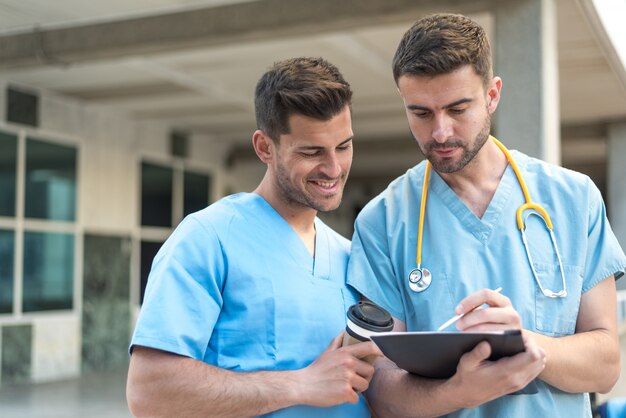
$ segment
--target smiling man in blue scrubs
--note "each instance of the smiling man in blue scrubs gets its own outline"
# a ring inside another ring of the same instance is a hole
[[[385,308],[395,317],[396,331],[434,331],[454,314],[468,313],[455,324],[460,331],[521,329],[527,346],[524,353],[496,361],[488,361],[490,346],[484,341],[461,359],[455,375],[445,381],[411,376],[385,359],[380,359],[367,396],[378,416],[521,417],[591,417],[588,392],[608,392],[621,372],[616,322],[616,295],[614,275],[626,267],[626,259],[608,223],[600,193],[588,177],[500,147],[500,143],[490,135],[490,118],[498,105],[503,80],[493,76],[489,43],[483,28],[462,15],[439,14],[422,18],[403,36],[393,61],[394,75],[411,130],[426,161],[408,170],[362,210],[356,221],[347,281],[369,299]],[[520,220],[525,228],[526,245],[517,224],[517,209],[531,198],[542,207],[525,210]],[[513,394],[536,377],[537,394]],[[544,208],[553,223],[554,241],[540,215]],[[489,308],[471,310],[486,303]]]
[[[351,89],[336,67],[322,59],[298,58],[276,63],[257,83],[255,98],[257,127],[252,139],[255,152],[268,169],[255,192],[231,195],[183,220],[155,257],[138,323],[131,344],[132,354],[126,391],[130,409],[137,417],[238,417],[262,415],[276,417],[367,417],[371,416],[361,392],[367,389],[375,368],[360,358],[382,354],[371,341],[341,348],[347,308],[357,301],[357,296],[345,283],[350,243],[316,217],[317,212],[338,208],[352,160]]]

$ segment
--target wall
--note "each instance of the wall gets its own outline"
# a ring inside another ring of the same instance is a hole
[[[198,168],[211,173],[213,179],[211,200],[218,199],[225,187],[220,165],[227,150],[226,144],[212,145],[213,138],[203,137],[190,138],[189,158],[183,162],[169,154],[169,127],[160,123],[135,123],[123,114],[107,109],[95,107],[41,90],[29,89],[40,96],[40,124],[36,129],[4,121],[7,81],[0,80],[0,129],[15,133],[23,132],[41,138],[68,144],[77,149],[77,202],[73,309],[67,310],[27,313],[0,314],[0,385],[28,382],[41,382],[71,377],[86,372],[126,367],[128,357],[126,353],[128,341],[138,307],[139,267],[138,244],[145,234],[139,224],[140,196],[140,161],[144,158],[156,159],[170,164]],[[235,189],[245,186],[250,174],[244,171],[230,177]]]

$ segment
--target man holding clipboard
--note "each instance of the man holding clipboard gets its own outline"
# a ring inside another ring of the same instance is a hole
[[[463,332],[522,330],[526,351],[490,362],[491,346],[484,341],[462,356],[453,377],[445,379],[424,378],[407,373],[387,359],[379,359],[367,397],[377,416],[522,417],[591,417],[588,392],[609,392],[619,376],[619,345],[616,327],[615,279],[626,266],[626,258],[608,224],[600,192],[588,177],[543,162],[507,148],[491,135],[490,119],[499,104],[502,80],[493,74],[489,42],[482,27],[461,15],[437,14],[418,20],[402,39],[393,61],[394,77],[407,114],[410,129],[426,159],[393,182],[364,208],[356,219],[347,282],[373,302],[388,310],[395,319],[395,331],[434,331],[454,314],[465,314],[454,325]],[[538,390],[537,394],[508,396],[535,380]],[[503,288],[502,294],[490,289]]]

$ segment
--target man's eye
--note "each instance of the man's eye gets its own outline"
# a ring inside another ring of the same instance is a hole
[[[300,154],[304,157],[308,157],[310,158],[315,157],[319,155],[319,151],[315,151],[313,152],[301,152]]]
[[[420,119],[424,119],[429,117],[430,115],[430,113],[428,112],[418,112],[413,114]]]
[[[454,114],[460,114],[464,113],[466,109],[464,108],[454,108],[450,109],[450,112]]]

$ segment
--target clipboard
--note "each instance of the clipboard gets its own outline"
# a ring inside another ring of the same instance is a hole
[[[482,341],[487,341],[491,345],[492,353],[489,360],[495,360],[525,351],[521,330],[507,330],[495,332],[392,332],[375,334],[371,337],[387,358],[395,362],[397,366],[413,374],[429,378],[448,378],[454,375],[459,361],[462,355],[471,350]]]

